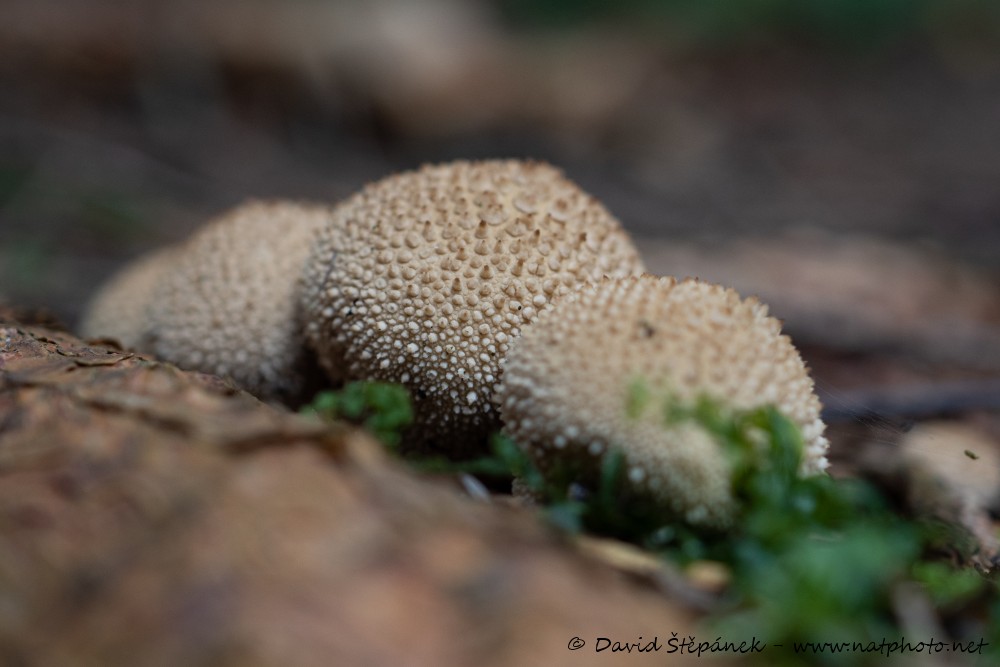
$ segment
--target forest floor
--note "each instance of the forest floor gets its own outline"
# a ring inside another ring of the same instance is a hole
[[[583,29],[555,39],[502,33],[472,13],[453,19],[467,37],[438,33],[443,22],[409,17],[404,31],[383,16],[356,15],[345,33],[337,2],[322,16],[249,14],[230,32],[235,2],[212,14],[182,2],[182,20],[149,23],[143,9],[95,0],[82,15],[60,0],[11,6],[16,20],[0,25],[0,304],[47,311],[71,329],[99,283],[141,252],[181,240],[207,219],[249,198],[292,198],[334,203],[374,179],[427,162],[508,156],[547,159],[606,204],[635,238],[652,272],[717,280],[769,303],[811,366],[828,419],[835,475],[871,474],[902,495],[958,498],[966,524],[991,534],[1000,483],[1000,227],[1000,88],[996,58],[970,63],[954,45],[834,56],[783,48],[692,56],[613,29]],[[576,627],[603,628],[602,606],[624,610],[608,633],[644,628],[696,632],[691,607],[664,605],[639,565],[608,569],[605,560],[571,555],[533,520],[482,511],[395,467],[371,464],[374,448],[269,414],[271,444],[288,436],[288,447],[262,446],[233,466],[222,429],[243,419],[247,401],[214,380],[133,367],[136,357],[114,357],[129,370],[108,381],[204,411],[198,425],[179,414],[97,404],[103,399],[51,385],[56,346],[77,349],[76,369],[104,368],[62,333],[27,334],[8,315],[7,326],[41,362],[0,376],[0,437],[56,418],[21,403],[30,392],[53,392],[79,420],[97,419],[122,437],[68,466],[76,473],[51,475],[67,452],[34,451],[28,439],[9,440],[1,461],[21,479],[1,492],[0,520],[33,546],[0,564],[0,582],[50,585],[1,630],[12,638],[44,617],[66,634],[48,655],[57,661],[97,637],[91,664],[111,664],[137,647],[164,649],[159,664],[196,664],[215,650],[232,664],[262,664],[297,647],[296,633],[254,634],[293,615],[316,650],[385,661],[400,658],[376,636],[378,626],[399,628],[393,638],[439,664],[492,655],[484,664],[516,664],[549,631],[558,663]],[[210,443],[164,460],[132,459],[130,441],[173,422],[172,436]],[[874,462],[889,460],[935,471],[935,491],[910,487]],[[342,624],[356,644],[325,647],[311,617]],[[325,542],[308,518],[340,524],[363,546]],[[368,618],[329,605],[343,590],[372,602]],[[198,632],[199,619],[226,625],[233,645],[217,646]],[[472,647],[448,645],[467,628],[469,617],[490,629]],[[236,541],[206,547],[228,525],[261,552],[255,558]],[[46,638],[40,630],[17,640],[19,664]],[[260,520],[240,507],[268,507],[261,497],[288,498]],[[402,619],[391,601],[405,589],[417,610]],[[653,577],[674,596],[690,593],[672,574]],[[71,616],[73,601],[101,612],[80,623]],[[260,637],[250,661],[234,651],[246,637]],[[137,644],[126,643],[112,628],[136,623]],[[104,553],[87,551],[91,533],[112,540]],[[98,471],[133,466],[130,476],[108,482]],[[298,488],[300,483],[337,499],[326,505]],[[234,577],[187,579],[188,567]],[[342,469],[314,465],[331,448]],[[359,560],[365,548],[383,559],[369,570]],[[300,584],[320,576],[326,599]],[[406,501],[415,505],[399,516],[379,512]],[[327,556],[346,565],[327,574],[320,565]],[[130,531],[112,539],[108,527],[129,521]],[[439,568],[438,549],[461,569]],[[146,596],[164,602],[151,611],[137,602]]]

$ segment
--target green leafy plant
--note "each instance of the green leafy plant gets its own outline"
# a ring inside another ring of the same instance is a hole
[[[731,572],[731,584],[707,624],[713,633],[731,639],[761,638],[770,645],[769,664],[884,664],[888,656],[879,643],[905,634],[897,616],[899,591],[915,587],[941,614],[977,600],[983,620],[953,631],[951,639],[976,643],[982,663],[988,665],[1000,643],[1000,592],[994,579],[940,560],[941,526],[897,514],[876,488],[858,479],[837,479],[824,475],[801,478],[797,475],[804,442],[794,424],[772,407],[736,411],[705,396],[687,405],[673,398],[660,399],[639,380],[629,387],[625,410],[634,419],[650,408],[660,409],[665,426],[691,421],[714,437],[731,461],[733,492],[742,510],[733,528],[727,532],[698,530],[673,519],[660,508],[629,499],[623,452],[611,447],[588,486],[573,464],[549,464],[543,473],[509,437],[495,435],[489,456],[460,463],[435,457],[410,461],[419,471],[517,477],[538,501],[542,515],[556,528],[572,534],[586,532],[619,538],[639,545],[682,567],[698,559],[719,562]],[[412,417],[405,389],[381,383],[354,383],[339,391],[320,394],[308,409],[363,425],[392,447]],[[868,651],[851,650],[854,642]]]
[[[916,586],[938,609],[980,596],[998,599],[997,583],[972,570],[934,559],[942,540],[942,528],[932,522],[898,515],[876,488],[858,479],[839,480],[825,475],[801,477],[797,474],[803,443],[796,426],[772,407],[738,412],[704,396],[689,406],[670,398],[662,408],[666,425],[691,420],[713,436],[731,459],[733,490],[742,510],[734,529],[723,535],[667,527],[645,537],[642,543],[659,549],[664,556],[681,564],[695,558],[707,558],[724,563],[734,575],[729,600],[712,625],[726,637],[762,637],[789,650],[771,656],[772,662],[846,664],[885,661],[884,653],[848,651],[839,642],[858,642],[867,649],[879,646],[882,639],[901,636],[894,599],[905,586]],[[945,527],[951,545],[960,527]],[[633,388],[630,395],[648,398],[650,392]],[[959,636],[955,639],[982,641],[982,637]]]
[[[302,408],[302,412],[318,414],[329,419],[340,419],[363,426],[382,442],[391,448],[396,448],[400,443],[403,431],[414,420],[409,394],[403,386],[391,383],[358,381],[347,384],[341,390],[319,392],[311,403]]]
[[[590,532],[632,541],[680,565],[703,559],[720,562],[732,573],[732,583],[710,623],[712,631],[731,638],[762,637],[781,648],[768,656],[771,662],[789,664],[882,664],[888,655],[878,649],[883,639],[902,636],[894,600],[902,588],[916,586],[938,609],[977,597],[1000,600],[996,583],[975,571],[933,559],[942,531],[931,523],[898,515],[876,488],[861,480],[797,475],[804,442],[795,425],[771,406],[740,412],[704,396],[688,405],[668,397],[661,406],[665,426],[691,421],[713,436],[731,460],[733,491],[742,509],[733,529],[725,532],[698,530],[669,518],[662,510],[627,501],[624,456],[613,448],[603,461],[593,488],[580,488],[572,466],[554,467],[541,475],[526,457],[505,450],[495,463],[516,462],[519,477],[541,502],[543,514],[556,526],[570,532]],[[651,390],[639,381],[629,386],[625,413],[635,418],[658,401]],[[839,642],[858,643],[869,652],[848,650]],[[984,638],[965,635],[954,638],[979,642]]]

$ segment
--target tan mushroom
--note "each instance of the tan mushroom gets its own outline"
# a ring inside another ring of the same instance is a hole
[[[545,473],[561,460],[581,467],[583,477],[592,481],[609,447],[621,448],[627,468],[628,487],[633,495],[655,501],[670,514],[692,524],[723,528],[731,522],[737,509],[732,491],[730,463],[719,443],[695,420],[668,421],[663,408],[667,399],[678,405],[692,405],[704,396],[738,411],[772,404],[801,429],[806,445],[799,473],[806,475],[825,470],[827,445],[818,400],[806,367],[788,337],[780,333],[780,325],[755,298],[742,300],[734,290],[703,282],[646,276],[604,281],[579,289],[539,315],[515,343],[504,366],[504,379],[496,397],[505,429]],[[632,389],[639,380],[656,400],[637,416],[628,414]]]
[[[107,338],[117,340],[123,347],[149,351],[150,308],[153,292],[175,261],[176,251],[172,246],[142,256],[127,265],[104,283],[88,303],[78,328],[80,335],[85,338]]]
[[[544,163],[513,161],[454,162],[399,174],[374,183],[336,208],[334,222],[323,230],[308,267],[304,294],[308,338],[325,368],[339,378],[342,368],[350,379],[376,379],[404,383],[414,397],[418,422],[407,438],[409,448],[439,451],[460,457],[480,452],[487,435],[499,426],[491,398],[499,379],[500,364],[510,344],[541,309],[583,281],[638,273],[643,269],[637,251],[615,218],[598,202],[563,177],[560,171]]]
[[[317,230],[329,219],[328,208],[284,202],[251,202],[234,209],[200,229],[181,247],[169,271],[162,275],[153,294],[151,352],[184,368],[227,376],[258,397],[296,403],[314,388],[314,378],[322,375],[306,350],[302,330],[299,293],[302,270]]]

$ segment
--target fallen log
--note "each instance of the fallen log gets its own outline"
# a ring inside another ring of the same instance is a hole
[[[220,379],[186,371],[102,342],[85,342],[52,328],[21,323],[0,311],[0,663],[15,665],[336,665],[359,664],[509,665],[608,662],[591,648],[597,636],[629,641],[693,634],[694,612],[661,592],[574,548],[528,512],[500,504],[474,501],[450,485],[410,473],[361,432],[265,404]],[[574,636],[588,642],[584,650],[568,651]]]

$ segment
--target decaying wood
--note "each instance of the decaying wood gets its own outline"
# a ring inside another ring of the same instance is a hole
[[[526,511],[467,498],[451,486],[418,477],[400,467],[364,435],[264,404],[215,378],[192,373],[102,343],[88,344],[56,330],[5,321],[0,313],[0,663],[15,665],[308,665],[363,664],[506,665],[608,662],[591,650],[568,652],[570,638],[620,637],[623,641],[694,632],[692,614],[674,599],[569,546]]]

